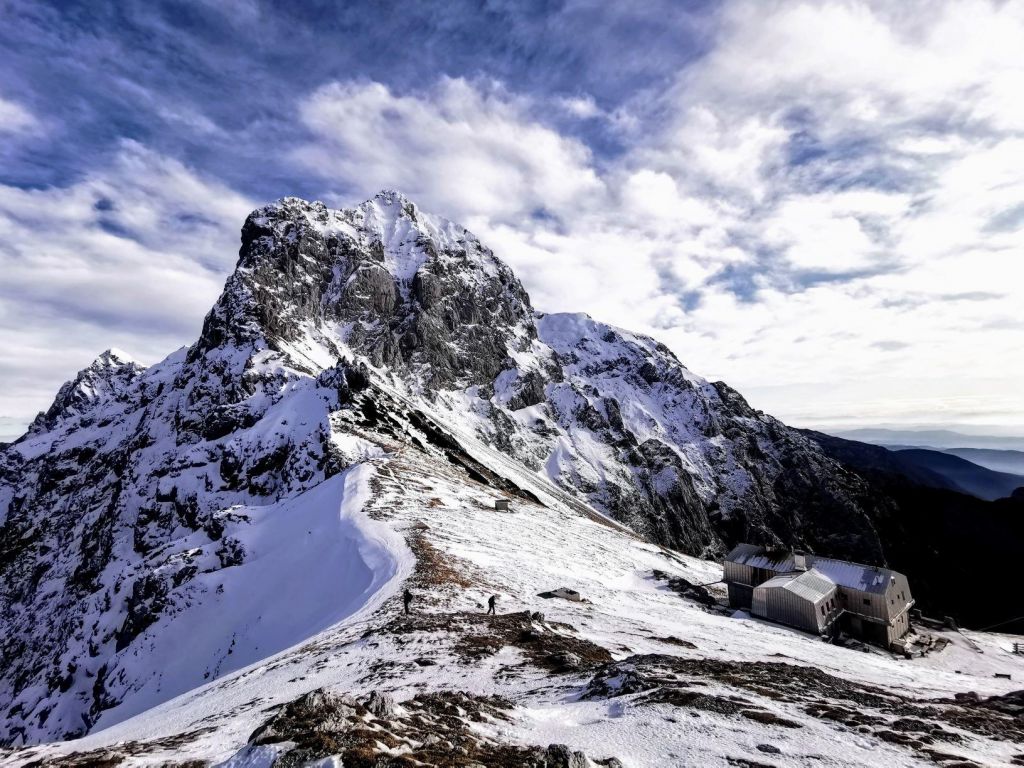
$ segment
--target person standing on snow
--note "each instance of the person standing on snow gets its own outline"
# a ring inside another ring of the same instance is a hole
[[[488,598],[488,608],[487,615],[496,615],[496,604],[497,596],[493,595]]]
[[[404,612],[407,616],[411,613],[410,609],[410,605],[413,599],[413,595],[410,590],[406,588],[403,593]]]

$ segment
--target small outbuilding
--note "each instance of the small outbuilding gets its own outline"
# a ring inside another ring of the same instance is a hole
[[[780,574],[796,571],[793,555],[787,551],[772,551],[760,546],[748,544],[738,544],[729,554],[723,563],[724,579],[728,588],[730,607],[751,610],[754,587]]]
[[[508,512],[510,509],[510,504],[509,500],[505,499],[497,499],[494,503],[494,509],[497,511]]]
[[[827,634],[833,631],[836,621],[842,612],[837,593],[837,585],[825,575],[813,568],[806,571],[779,575],[753,588],[751,611],[753,615],[800,629],[815,634]]]

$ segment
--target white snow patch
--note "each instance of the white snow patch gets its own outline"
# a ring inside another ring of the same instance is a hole
[[[382,523],[369,520],[363,512],[373,468],[362,463],[300,495],[269,506],[236,509],[251,522],[233,533],[248,553],[243,564],[195,577],[198,599],[185,610],[157,622],[129,649],[133,655],[119,659],[118,669],[128,680],[143,679],[124,703],[102,713],[95,730],[101,730],[198,686],[286,649],[384,599],[412,569],[413,557],[401,537]],[[133,667],[156,671],[149,678]]]

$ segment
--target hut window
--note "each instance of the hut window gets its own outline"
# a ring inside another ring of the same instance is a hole
[[[868,598],[863,598],[863,604],[866,605],[870,605],[870,599]]]
[[[821,614],[824,615],[825,615],[826,611],[826,609],[824,605],[822,605],[821,608]]]

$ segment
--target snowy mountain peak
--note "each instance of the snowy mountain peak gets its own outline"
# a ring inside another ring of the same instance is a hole
[[[465,229],[388,191],[348,210],[288,197],[252,212],[243,225],[239,258],[196,343],[147,370],[111,349],[60,389],[54,404],[23,439],[0,450],[0,692],[13,704],[0,711],[0,743],[76,735],[124,717],[284,648],[340,619],[333,591],[300,580],[312,563],[359,564],[352,552],[328,547],[341,497],[368,494],[348,481],[405,454],[418,475],[391,478],[400,488],[431,488],[442,478],[480,500],[492,494],[544,500],[537,508],[616,520],[644,539],[694,554],[715,555],[739,539],[813,549],[826,541],[834,552],[861,561],[881,560],[881,543],[866,514],[865,485],[829,461],[815,443],[746,405],[737,393],[689,373],[663,344],[578,314],[537,314],[514,272]]]
[[[523,348],[536,336],[529,298],[512,271],[465,229],[442,217],[425,213],[398,193],[384,192],[352,209],[330,210],[323,203],[287,198],[253,212],[244,223],[239,264],[207,319],[195,356],[229,344],[288,351],[301,367],[331,365],[339,356],[358,357],[378,368],[409,375],[411,388],[435,388],[440,384],[484,384],[506,368],[510,353]]]
[[[415,208],[415,204],[403,193],[396,189],[384,188],[374,195],[372,200],[377,201],[383,205],[397,205],[402,207],[411,206]]]
[[[100,354],[90,365],[90,367],[102,366],[103,367],[116,367],[124,365],[138,365],[131,355],[117,348],[109,348]]]
[[[53,403],[47,411],[38,414],[29,429],[30,434],[51,429],[61,420],[84,416],[104,402],[122,399],[126,397],[131,387],[147,369],[135,361],[126,353],[112,348],[101,353],[72,379],[61,387]]]

